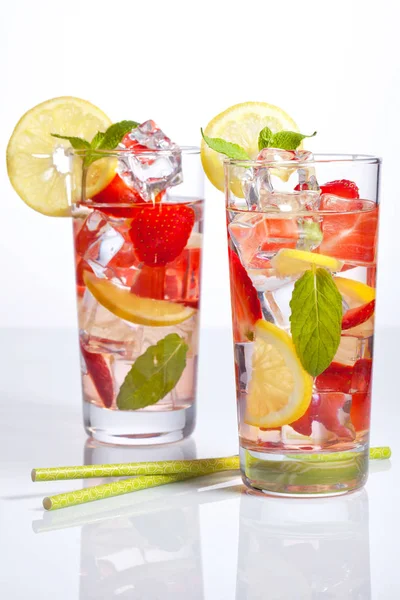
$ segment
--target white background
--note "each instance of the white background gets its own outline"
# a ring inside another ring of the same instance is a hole
[[[303,132],[319,131],[318,136],[310,145],[314,151],[374,153],[384,157],[378,321],[382,325],[400,324],[398,264],[399,180],[398,142],[400,121],[399,8],[398,1],[340,0],[325,3],[318,0],[189,2],[185,1],[81,0],[16,0],[2,4],[0,19],[0,151],[3,158],[13,126],[25,111],[45,99],[62,95],[78,95],[100,106],[115,121],[125,118],[139,120],[154,118],[175,141],[182,144],[199,144],[199,130],[217,113],[235,103],[248,100],[262,100],[281,106],[296,120]],[[71,227],[69,219],[52,219],[37,214],[22,203],[9,185],[3,159],[0,166],[1,208],[0,263],[1,271],[0,326],[33,327],[76,327]],[[203,308],[203,326],[228,326],[230,319],[222,194],[208,186],[206,190],[207,208]]]

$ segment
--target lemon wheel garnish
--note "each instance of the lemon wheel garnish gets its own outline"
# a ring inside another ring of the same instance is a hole
[[[245,422],[250,425],[267,428],[273,428],[292,423],[301,417],[309,407],[312,396],[312,377],[304,370],[297,355],[291,337],[284,331],[269,322],[258,320],[255,327],[255,338],[252,365],[252,373],[246,401]]]
[[[344,262],[329,256],[301,250],[291,249],[281,249],[271,260],[271,264],[281,276],[288,276],[302,273],[309,269],[313,266],[326,268],[332,272],[336,272],[340,271]]]
[[[156,300],[149,298],[143,298],[132,293],[127,289],[122,288],[105,279],[99,279],[93,274],[86,271],[84,274],[84,280],[85,284],[96,300],[103,306],[118,317],[132,323],[150,326],[169,326],[181,323],[191,317],[197,310],[178,304],[163,300]]]
[[[63,149],[72,147],[68,141],[52,137],[52,133],[80,137],[90,141],[98,131],[105,131],[111,124],[110,120],[99,108],[84,100],[72,97],[59,97],[39,104],[24,114],[14,129],[7,148],[7,169],[12,186],[25,203],[41,213],[52,216],[64,216],[68,214],[68,199],[66,179],[69,168],[68,160]],[[115,163],[105,158],[93,163],[88,170],[86,196],[90,197],[105,188],[115,175]],[[80,174],[78,170],[75,179],[78,188],[73,191],[73,201],[79,200],[80,191],[79,186]],[[77,161],[76,168],[80,170],[80,166]]]
[[[296,123],[281,108],[262,102],[247,102],[232,106],[212,119],[204,130],[205,136],[223,138],[224,140],[238,144],[244,148],[251,159],[255,159],[259,153],[258,144],[258,137],[261,130],[267,125],[274,133],[281,130],[299,131]],[[209,148],[203,139],[201,147],[201,158],[204,170],[211,183],[220,190],[224,191],[224,178],[223,161],[225,156]],[[237,196],[242,196],[240,181],[230,181],[231,188]]]

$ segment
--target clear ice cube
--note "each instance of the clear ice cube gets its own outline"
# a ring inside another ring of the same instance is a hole
[[[122,179],[130,186],[135,188],[146,201],[152,200],[155,196],[169,187],[177,185],[183,182],[181,152],[179,146],[170,140],[152,120],[148,120],[137,127],[124,137],[119,148],[132,150],[119,158],[118,172]]]
[[[338,213],[359,211],[370,207],[369,204],[362,200],[353,199],[349,199],[341,197],[332,194],[326,193],[321,194],[320,209],[326,211],[338,212]]]
[[[248,207],[253,210],[279,212],[292,212],[305,210],[318,210],[319,206],[320,192],[315,176],[307,179],[309,169],[303,166],[297,168],[296,163],[302,163],[312,158],[312,154],[306,150],[290,151],[272,148],[265,148],[259,154],[256,160],[275,162],[274,166],[261,165],[247,170],[243,177],[242,184],[243,191]],[[299,175],[299,182],[308,182],[307,188],[303,185],[297,190],[282,190],[283,183],[287,182],[292,174],[298,170]],[[280,161],[283,166],[278,166]]]

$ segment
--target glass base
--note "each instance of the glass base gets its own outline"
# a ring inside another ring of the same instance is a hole
[[[368,475],[369,448],[366,443],[350,450],[342,451],[315,452],[311,453],[303,451],[299,453],[265,452],[259,452],[241,447],[240,452],[241,471],[243,482],[252,490],[276,496],[330,496],[344,494],[362,487],[366,482]]]
[[[195,405],[176,410],[139,412],[135,411],[117,411],[101,408],[91,403],[83,402],[83,408],[84,426],[87,433],[96,440],[103,443],[118,445],[138,446],[164,444],[178,441],[187,437],[193,432],[195,424]]]

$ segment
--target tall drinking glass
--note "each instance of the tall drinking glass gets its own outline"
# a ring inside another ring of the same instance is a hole
[[[312,155],[305,151],[292,152],[268,149],[260,161],[225,160],[226,201],[241,467],[244,482],[252,488],[274,494],[304,495],[344,493],[363,486],[367,478],[373,353],[380,160],[374,157],[359,155]]]
[[[80,350],[81,354],[84,424],[87,432],[98,441],[116,444],[153,444],[177,441],[189,435],[194,428],[198,341],[201,253],[203,224],[203,178],[198,148],[181,148],[157,152],[130,150],[98,151],[94,163],[85,150],[72,151],[71,185],[75,251]]]

